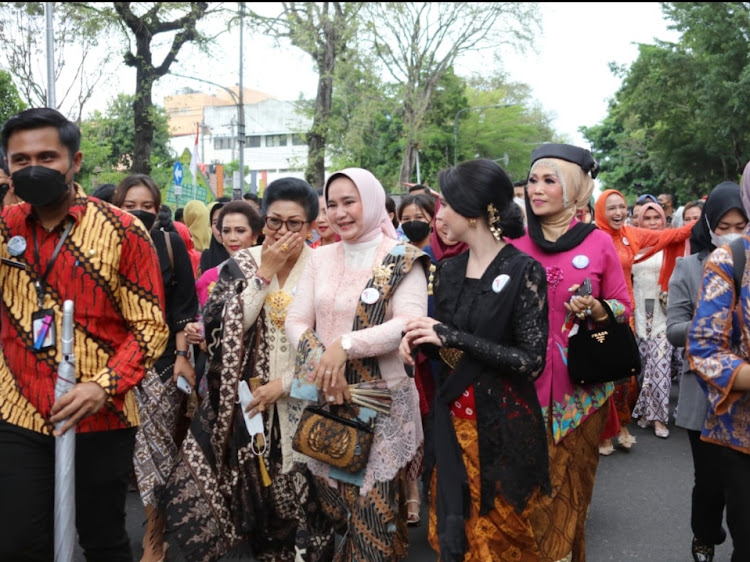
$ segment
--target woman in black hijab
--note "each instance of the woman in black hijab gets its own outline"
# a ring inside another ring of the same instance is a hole
[[[698,562],[711,562],[714,554],[714,545],[722,543],[727,536],[722,524],[725,501],[721,473],[722,446],[701,440],[701,434],[709,407],[709,402],[699,382],[701,378],[690,369],[689,362],[684,357],[682,375],[679,386],[678,408],[675,414],[675,424],[687,430],[694,463],[694,483],[692,491],[691,526],[693,534],[692,545],[693,559]],[[739,185],[733,182],[723,182],[712,190],[705,203],[702,216],[692,230],[690,241],[691,255],[684,258],[678,258],[669,285],[667,315],[667,338],[672,345],[684,348],[700,291],[705,260],[714,249],[730,242],[741,234],[748,220],[741,198]]]

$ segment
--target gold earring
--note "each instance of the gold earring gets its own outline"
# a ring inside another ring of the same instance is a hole
[[[469,220],[468,218],[468,223],[471,228],[475,228],[477,224],[477,222],[476,218],[470,218]]]

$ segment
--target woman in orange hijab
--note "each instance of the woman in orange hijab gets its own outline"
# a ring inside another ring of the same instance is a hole
[[[658,231],[629,226],[626,224],[627,214],[627,203],[624,196],[618,190],[605,190],[596,200],[594,217],[597,227],[611,236],[623,270],[631,303],[635,303],[632,282],[632,265],[646,259],[664,249],[664,260],[659,279],[659,283],[666,292],[677,257],[684,253],[684,243],[690,236],[693,223],[677,228],[672,228]],[[629,450],[635,442],[635,437],[630,434],[627,426],[632,420],[631,411],[638,396],[638,387],[635,375],[628,380],[615,385],[615,392],[611,399],[616,409],[620,426],[617,446]],[[600,453],[609,455],[613,450],[611,439],[605,429],[604,437],[600,445]],[[634,328],[632,313],[630,318],[631,328]]]

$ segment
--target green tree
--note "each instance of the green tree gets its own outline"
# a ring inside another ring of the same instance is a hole
[[[80,122],[86,105],[103,79],[110,72],[113,50],[100,38],[105,37],[112,23],[111,19],[92,13],[84,13],[75,2],[55,2],[48,5],[53,6],[54,64],[56,107],[74,121]],[[46,43],[46,26],[43,2],[7,2],[0,4],[0,40],[3,46],[0,56],[4,59],[6,67],[12,76],[25,103],[33,107],[47,106]]]
[[[539,22],[537,4],[516,2],[501,3],[437,2],[420,3],[402,2],[374,2],[366,4],[369,11],[368,24],[372,37],[374,52],[381,62],[384,70],[401,86],[402,104],[401,118],[404,124],[405,143],[400,171],[400,182],[410,181],[416,164],[417,152],[424,143],[422,136],[431,100],[443,76],[462,55],[492,48],[497,54],[501,46],[510,46],[520,49],[531,43],[531,30]]]
[[[351,2],[326,2],[322,3],[308,2],[282,2],[282,13],[275,17],[266,17],[251,11],[249,15],[251,19],[265,28],[267,33],[290,40],[292,44],[310,55],[314,59],[318,74],[318,85],[312,113],[313,121],[311,128],[306,133],[308,148],[308,158],[306,178],[312,185],[323,185],[325,177],[325,158],[333,100],[334,77],[340,60],[346,57],[351,42],[357,29],[358,15],[363,3]]]
[[[90,118],[82,123],[82,150],[84,157],[78,180],[87,190],[101,183],[111,182],[115,183],[133,171],[134,156],[136,140],[133,104],[134,95],[120,94],[108,103],[106,113],[95,111]],[[169,146],[168,117],[163,107],[152,106],[152,120],[154,124],[154,140],[151,153],[151,176],[161,186],[171,181],[171,170],[175,157]]]
[[[488,158],[498,162],[514,180],[525,178],[528,173],[531,151],[542,142],[560,142],[564,140],[555,133],[551,125],[551,118],[531,96],[530,88],[527,84],[509,82],[506,76],[502,73],[487,77],[472,77],[467,84],[466,93],[468,103],[454,119],[454,130],[456,134],[455,145],[458,161],[475,158]]]
[[[25,109],[27,105],[21,98],[14,84],[10,73],[0,69],[0,124],[5,122],[8,118]]]
[[[597,126],[583,129],[583,133],[601,158],[603,165],[601,180],[604,186],[632,192],[633,182],[641,182],[649,192],[674,192],[682,201],[704,195],[716,184],[725,180],[738,180],[747,161],[750,144],[750,114],[746,111],[750,100],[750,62],[747,38],[750,34],[750,5],[742,3],[664,3],[661,8],[681,35],[677,43],[658,42],[654,45],[641,45],[638,58],[629,69],[612,67],[624,80],[610,105],[607,118]]]

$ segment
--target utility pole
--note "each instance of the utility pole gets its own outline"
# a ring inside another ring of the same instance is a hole
[[[47,108],[56,109],[55,80],[54,61],[54,41],[53,18],[53,2],[44,2],[46,29],[46,55],[47,77]]]
[[[239,97],[238,126],[237,137],[239,153],[239,182],[234,182],[233,191],[233,200],[241,199],[244,192],[244,156],[245,134],[245,126],[243,96],[243,25],[245,6],[245,2],[240,2],[240,7],[239,30],[240,35],[239,40]]]

